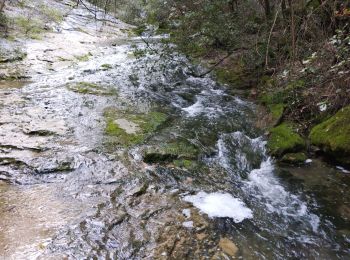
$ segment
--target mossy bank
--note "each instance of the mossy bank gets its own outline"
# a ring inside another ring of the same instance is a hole
[[[320,148],[323,152],[327,154],[337,161],[345,164],[350,165],[350,106],[347,106],[328,119],[312,128],[310,135],[310,139],[312,144]]]

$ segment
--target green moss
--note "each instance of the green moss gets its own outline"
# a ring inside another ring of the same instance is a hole
[[[216,69],[216,74],[218,81],[222,83],[235,84],[239,84],[240,82],[240,77],[236,74],[229,70],[224,68],[220,68]]]
[[[301,153],[290,153],[286,154],[282,157],[281,162],[291,164],[300,164],[304,163],[307,159],[307,157],[304,153],[300,152]]]
[[[115,89],[111,87],[99,85],[94,83],[84,82],[77,82],[75,83],[71,83],[67,85],[67,88],[72,91],[78,93],[83,94],[102,95],[116,95],[117,93]]]
[[[112,69],[112,65],[108,64],[102,64],[101,67],[103,70],[108,70]]]
[[[291,91],[300,89],[305,87],[305,81],[301,79],[293,81],[292,81],[286,86],[285,90],[287,91]]]
[[[268,106],[274,104],[285,104],[293,102],[295,94],[292,93],[297,92],[301,89],[305,87],[305,81],[303,80],[297,80],[289,83],[289,84],[282,88],[273,89],[269,89],[268,91],[261,94],[259,98],[261,103]],[[267,83],[265,81],[265,87]]]
[[[58,57],[58,60],[62,62],[71,61],[70,59],[62,57]]]
[[[292,126],[286,123],[284,123],[274,128],[270,132],[270,136],[267,145],[269,152],[274,156],[279,157],[287,153],[297,152],[305,148],[305,142],[300,136],[300,135],[295,132]]]
[[[121,111],[117,109],[113,108],[109,108],[105,110],[104,115],[106,122],[106,126],[105,133],[107,137],[106,144],[113,146],[118,146],[118,145],[127,147],[133,145],[142,143],[148,137],[154,132],[167,120],[167,116],[165,114],[158,112],[152,112],[144,114],[136,113],[138,114],[131,113],[127,111]],[[129,122],[135,126],[137,126],[137,130],[131,133],[121,126],[117,121],[122,119]]]
[[[337,114],[325,121],[320,124],[315,126],[311,131],[310,136],[309,136],[312,144],[320,147],[324,152],[328,153],[333,156],[341,162],[348,164],[350,164],[350,106],[347,106],[339,111]]]
[[[260,95],[260,102],[265,105],[280,104],[284,103],[285,99],[285,94],[284,92],[279,90],[274,92],[271,91],[267,93],[262,93],[264,94]]]
[[[0,28],[3,27],[1,28],[6,28],[7,26],[8,20],[6,16],[3,12],[0,12]]]
[[[175,167],[188,169],[188,170],[196,168],[198,166],[196,162],[197,161],[191,160],[181,159],[183,160],[176,160],[172,163],[174,163]]]
[[[277,121],[280,120],[283,114],[285,107],[285,105],[283,104],[272,104],[268,106],[269,109],[273,117],[273,119]]]
[[[57,23],[62,22],[64,17],[63,18],[63,14],[58,10],[50,7],[44,4],[43,4],[39,7],[41,12],[50,20]]]
[[[90,53],[84,54],[86,55],[75,56],[76,59],[81,62],[85,62],[89,60],[93,55],[89,52]]]
[[[121,145],[125,146],[129,146],[130,144],[134,144],[141,143],[143,139],[143,135],[141,133],[140,135],[136,134],[129,134],[117,124],[114,120],[109,118],[106,122],[106,127],[105,132],[108,136],[117,138],[118,139],[113,139],[112,143]]]
[[[18,31],[22,32],[23,34],[33,39],[40,39],[40,33],[41,35],[44,31],[44,24],[41,20],[31,17],[18,16],[13,19],[13,23],[15,24],[18,29]]]
[[[267,75],[263,76],[262,76],[259,83],[260,86],[266,89],[266,87],[271,88],[273,88],[276,84],[275,80],[270,76],[265,76]]]
[[[190,42],[186,42],[186,44],[180,44],[179,42],[180,49],[181,47],[181,52],[182,52],[191,57],[199,57],[203,56],[207,53],[208,49],[206,47],[199,43],[194,41],[188,41]],[[182,37],[181,34],[179,38],[178,32],[174,31],[172,31],[171,34],[172,39],[176,42],[177,42],[177,39]]]

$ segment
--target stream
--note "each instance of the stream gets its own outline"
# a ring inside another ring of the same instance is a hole
[[[186,58],[173,52],[170,58],[164,55],[161,37],[149,37],[145,40],[150,43],[154,51],[144,52],[148,47],[141,38],[129,35],[132,27],[108,16],[106,21],[98,21],[83,7],[72,9],[56,32],[49,33],[41,40],[28,40],[24,43],[28,56],[16,64],[30,79],[26,81],[0,81],[0,259],[280,259],[350,259],[350,179],[348,173],[317,159],[298,167],[279,165],[266,153],[264,133],[256,126],[259,119],[256,105],[231,94],[228,87],[218,83],[209,75],[203,78],[191,76],[193,71],[203,71],[200,66],[190,64]],[[123,134],[112,132],[116,125],[123,130]],[[122,140],[123,136],[131,139],[130,143]],[[68,6],[55,3],[63,10]]]

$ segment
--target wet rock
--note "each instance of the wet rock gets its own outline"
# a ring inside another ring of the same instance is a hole
[[[67,86],[68,89],[74,92],[82,94],[101,95],[115,95],[117,94],[116,89],[111,86],[106,86],[88,82],[77,82],[75,83],[69,83]]]
[[[26,53],[16,44],[5,39],[0,39],[0,63],[4,63],[18,61],[22,60],[26,57]]]
[[[280,161],[284,163],[291,164],[303,164],[307,160],[307,156],[303,153],[302,152],[298,153],[289,153],[284,155]]]
[[[42,159],[35,162],[34,165],[38,165],[36,167],[34,166],[36,169],[36,173],[39,174],[48,174],[53,173],[68,172],[74,170],[73,158],[66,158],[54,159],[56,158],[49,159],[45,158],[47,159]]]
[[[174,160],[178,159],[178,155],[172,154],[153,153],[152,153],[146,153],[144,157],[144,162],[149,163],[147,164],[164,163],[168,163],[173,161]]]
[[[105,110],[104,115],[106,122],[106,127],[105,131],[107,139],[106,142],[109,146],[130,146],[136,144],[142,143],[145,139],[151,135],[167,120],[167,116],[164,114],[159,112],[139,113],[133,113],[126,111],[122,111],[115,108],[109,108]]]
[[[45,136],[51,136],[56,134],[57,133],[47,130],[31,130],[33,131],[24,132],[29,135]]]
[[[311,144],[320,147],[322,151],[331,156],[336,160],[340,162],[345,164],[350,165],[350,105],[341,110],[332,117],[318,125],[314,127],[311,131],[310,136]]]
[[[144,152],[144,162],[151,164],[158,164],[156,163],[164,164],[169,163],[174,161],[175,166],[183,167],[187,168],[192,166],[192,160],[196,160],[198,157],[199,151],[197,147],[188,142],[182,141],[176,142],[175,140],[174,142],[168,143],[161,145],[148,147]]]
[[[269,139],[267,145],[269,151],[272,156],[280,157],[287,153],[299,152],[304,149],[306,145],[305,142],[298,133],[294,130],[293,126],[286,123],[284,123],[272,129],[271,128]]]
[[[196,234],[196,238],[199,240],[204,240],[207,236],[207,234],[203,233],[198,233],[200,234]]]
[[[219,242],[219,246],[223,251],[223,252],[232,257],[236,255],[238,251],[238,247],[230,240],[226,238],[221,238]]]
[[[146,183],[141,186],[137,187],[131,191],[131,196],[138,197],[146,193],[147,189],[148,189],[149,185],[150,184]]]
[[[27,165],[26,163],[18,159],[14,158],[7,157],[4,157],[0,158],[0,165],[14,165],[18,166]]]
[[[344,220],[350,220],[350,206],[346,205],[341,205],[338,209],[338,211],[341,216]]]

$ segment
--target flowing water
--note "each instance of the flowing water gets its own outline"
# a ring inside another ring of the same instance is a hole
[[[97,22],[84,8],[77,8],[70,12],[56,33],[51,33],[42,41],[30,41],[26,43],[28,58],[19,65],[26,67],[32,81],[21,84],[5,82],[0,83],[0,228],[0,258],[8,259],[227,259],[235,256],[244,259],[348,259],[350,252],[350,198],[348,174],[317,160],[298,168],[278,166],[266,152],[264,134],[255,127],[257,119],[256,105],[229,94],[228,90],[210,77],[201,78],[190,76],[203,68],[190,65],[184,57],[175,53],[164,55],[160,38],[147,38],[153,51],[137,55],[148,47],[141,38],[127,36],[129,26],[107,16],[111,22]],[[115,121],[130,136],[139,132],[141,126],[130,119],[133,115],[148,115],[157,111],[167,118],[141,142],[127,146],[112,142],[106,133],[106,111],[112,111],[121,116]],[[144,160],[147,149],[157,149],[168,144],[182,144],[188,148],[177,147],[175,153],[180,158],[155,161]],[[89,90],[73,87],[82,82],[95,83]],[[179,154],[189,151],[194,154],[183,160]],[[231,241],[229,249],[221,244],[222,238]]]

